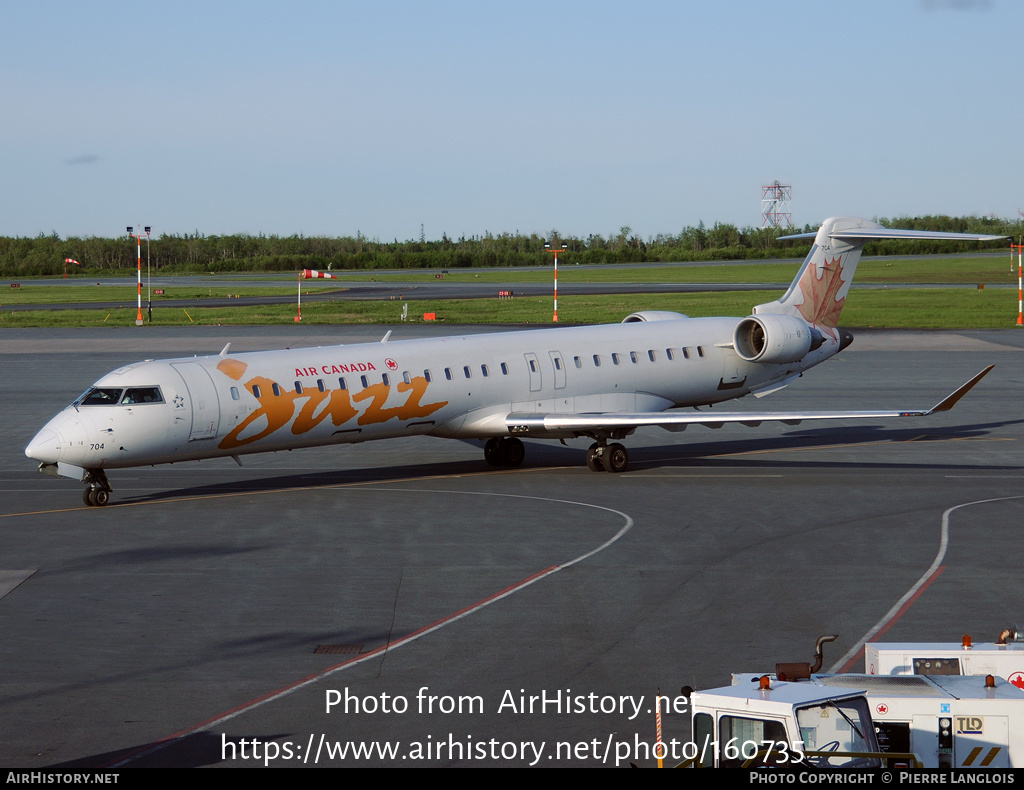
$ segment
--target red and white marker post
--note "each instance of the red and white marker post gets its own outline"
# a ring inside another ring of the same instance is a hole
[[[143,234],[134,234],[132,226],[127,228],[129,237],[137,239],[137,274],[138,310],[137,314],[136,325],[140,326],[144,324],[141,307],[141,239]],[[149,233],[148,227],[145,231],[145,235],[148,239]]]
[[[1012,260],[1012,250],[1017,248],[1018,254],[1018,307],[1019,307],[1017,323],[1018,326],[1024,326],[1024,275],[1024,267],[1022,267],[1022,250],[1024,250],[1024,239],[1022,239],[1022,244],[1013,245],[1011,241],[1011,262]]]
[[[555,248],[549,243],[545,243],[545,249],[554,254],[554,305],[553,322],[558,322],[558,301],[557,290],[558,268],[557,268],[559,252],[567,249],[567,243],[562,244],[560,248]]]
[[[338,279],[334,275],[316,270],[304,269],[299,276],[298,285],[297,316],[294,319],[295,322],[301,322],[301,282],[305,279]]]
[[[660,689],[659,687],[655,698],[656,704],[656,744],[655,746],[658,768],[663,768],[664,754],[662,726],[662,716],[660,702],[661,698]]]

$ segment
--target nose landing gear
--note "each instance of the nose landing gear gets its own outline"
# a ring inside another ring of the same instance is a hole
[[[103,470],[99,469],[97,470],[87,470],[84,480],[87,486],[83,493],[83,501],[86,506],[104,506],[108,503],[112,489]]]

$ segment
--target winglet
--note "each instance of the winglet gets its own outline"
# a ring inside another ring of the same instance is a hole
[[[968,381],[929,410],[926,414],[950,410],[954,405],[984,377],[993,369],[994,365],[990,365],[984,369]]]

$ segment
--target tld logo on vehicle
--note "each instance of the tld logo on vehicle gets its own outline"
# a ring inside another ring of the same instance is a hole
[[[963,735],[968,734],[979,735],[983,734],[983,717],[978,717],[957,716],[955,720],[956,722],[956,731],[957,735]]]

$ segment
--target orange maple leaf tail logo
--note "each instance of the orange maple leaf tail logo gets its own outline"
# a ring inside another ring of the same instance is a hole
[[[798,284],[803,300],[796,308],[807,322],[827,330],[834,330],[837,326],[840,315],[846,299],[835,297],[846,282],[843,277],[843,261],[841,255],[830,260],[826,257],[820,271],[813,263],[807,266]],[[835,337],[834,333],[829,331],[830,336]]]

